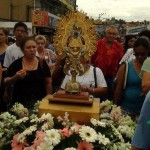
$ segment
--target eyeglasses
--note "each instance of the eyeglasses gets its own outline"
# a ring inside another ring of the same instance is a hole
[[[22,32],[21,33],[27,32],[24,30],[15,30],[16,33]]]
[[[142,57],[147,56],[149,54],[146,52],[134,52],[133,55],[135,55],[137,57],[141,56]]]

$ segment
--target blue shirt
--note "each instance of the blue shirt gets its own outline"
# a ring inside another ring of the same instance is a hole
[[[128,72],[126,88],[124,92],[123,100],[121,106],[122,107],[130,111],[135,113],[140,114],[141,108],[143,104],[145,97],[146,96],[141,96],[142,90],[141,83],[141,79],[134,68],[133,61],[133,60],[129,62]]]
[[[147,95],[143,104],[143,106],[141,110],[141,115],[140,113],[139,121],[137,127],[135,131],[134,138],[133,136],[132,142],[131,144],[136,147],[139,148],[146,150],[150,150],[150,124],[148,124],[148,121],[150,121],[150,90]]]

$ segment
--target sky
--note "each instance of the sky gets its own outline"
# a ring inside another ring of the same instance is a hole
[[[126,21],[143,21],[145,20],[150,21],[150,0],[77,0],[77,9],[80,11],[84,11],[82,12],[87,13],[87,15],[96,19],[98,19],[100,15],[100,19],[102,19],[102,20],[106,18],[110,19],[113,17],[115,17],[117,19],[122,19]]]

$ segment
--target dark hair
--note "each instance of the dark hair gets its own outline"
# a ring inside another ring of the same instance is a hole
[[[140,36],[138,37],[144,36],[148,37],[150,41],[150,30],[145,30],[141,31],[138,35]]]
[[[25,37],[24,37],[21,39],[19,44],[22,51],[23,51],[24,47],[26,43],[27,42],[31,40],[34,41],[36,40],[31,36],[27,36]]]
[[[125,53],[129,47],[128,46],[128,42],[133,38],[137,39],[136,38],[136,36],[134,35],[126,35],[125,38],[124,47]]]
[[[12,42],[15,43],[16,41],[14,38],[10,37],[8,37],[8,42]]]
[[[140,46],[144,47],[149,53],[149,49],[150,45],[148,40],[144,38],[139,38],[135,41],[134,48],[133,47],[134,51],[136,47]]]
[[[0,31],[1,29],[7,37],[9,34],[9,32],[6,28],[0,27]]]
[[[27,33],[28,29],[28,28],[26,24],[22,22],[17,22],[14,27],[14,31],[15,31],[17,27],[23,27]]]

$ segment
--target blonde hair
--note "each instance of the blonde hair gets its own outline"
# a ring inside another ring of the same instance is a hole
[[[116,30],[116,34],[118,31],[118,29],[113,25],[109,25],[111,26],[107,26],[105,30],[105,32],[106,32],[111,29]]]
[[[46,43],[46,39],[45,36],[41,35],[37,35],[35,38],[36,43],[38,40],[43,40],[44,42],[45,43]]]

